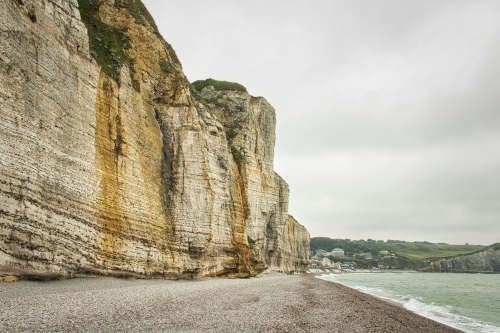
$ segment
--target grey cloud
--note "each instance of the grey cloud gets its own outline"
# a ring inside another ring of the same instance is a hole
[[[347,1],[295,1],[259,0],[250,2],[226,0],[184,1],[159,1],[145,0],[163,35],[175,48],[183,64],[185,73],[192,80],[210,77],[240,82],[253,94],[265,96],[277,110],[277,142],[275,162],[277,170],[291,185],[290,210],[316,236],[444,241],[451,242],[489,243],[500,240],[500,41],[500,2],[495,0]]]

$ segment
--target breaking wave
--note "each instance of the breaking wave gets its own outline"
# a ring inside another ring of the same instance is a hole
[[[422,299],[418,297],[405,295],[397,295],[379,288],[372,288],[363,286],[349,285],[338,281],[335,274],[325,274],[317,277],[327,281],[338,283],[357,290],[364,293],[372,295],[390,302],[395,303],[413,312],[425,317],[466,332],[477,333],[500,333],[500,327],[495,326],[472,318],[453,313],[453,306],[450,305],[444,306],[433,304],[424,303]],[[368,274],[366,273],[358,273],[361,274]]]

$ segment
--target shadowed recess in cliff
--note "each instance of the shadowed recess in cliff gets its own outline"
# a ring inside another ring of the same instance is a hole
[[[252,263],[250,256],[250,249],[245,231],[250,213],[245,177],[246,179],[246,169],[244,165],[233,160],[232,161],[232,187],[231,191],[232,195],[233,208],[231,211],[230,221],[231,227],[231,242],[235,253],[234,255],[236,276],[239,277],[254,276],[259,273]]]

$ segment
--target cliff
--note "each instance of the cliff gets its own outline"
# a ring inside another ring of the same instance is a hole
[[[500,242],[484,249],[471,254],[458,256],[450,258],[445,258],[434,260],[431,263],[430,270],[434,272],[472,272],[495,273],[500,273]]]
[[[307,265],[309,253],[309,233],[288,214],[288,185],[273,169],[275,134],[275,109],[263,98],[250,96],[242,85],[211,80],[190,84],[173,49],[160,35],[152,18],[139,0],[0,0],[0,116],[0,271],[20,275],[67,277],[78,275],[153,276],[169,278],[188,278],[220,275],[238,277],[253,276],[266,269],[286,272],[303,271]]]

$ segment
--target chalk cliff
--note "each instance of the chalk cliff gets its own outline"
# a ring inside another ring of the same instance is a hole
[[[473,272],[496,273],[500,273],[500,242],[475,253],[448,258],[431,261],[431,271],[438,272]]]
[[[306,229],[288,214],[288,185],[273,169],[275,134],[275,110],[264,98],[251,96],[238,84],[209,80],[189,84],[173,49],[160,35],[154,22],[140,0],[0,0],[0,271],[21,275],[66,277],[91,274],[186,278],[222,275],[240,277],[253,276],[266,269],[287,272],[305,270],[309,254],[309,235]]]

